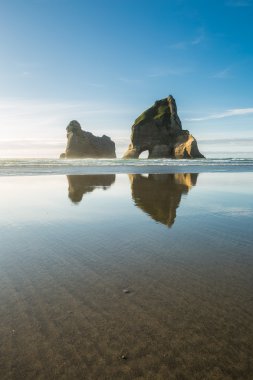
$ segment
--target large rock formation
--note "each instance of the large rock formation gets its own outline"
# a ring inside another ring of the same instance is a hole
[[[175,99],[170,95],[169,97],[155,102],[154,105],[139,116],[132,127],[131,139],[131,143],[123,157],[124,159],[138,158],[143,151],[149,151],[149,158],[204,158],[204,156],[199,152],[196,140],[187,130],[183,130],[180,120],[177,113],[177,109]]]
[[[94,136],[92,133],[81,130],[81,125],[75,119],[68,124],[67,128],[67,145],[65,153],[61,154],[60,158],[116,158],[115,147],[115,143],[108,136],[104,135],[101,137]]]
[[[149,174],[148,177],[138,174],[128,175],[131,183],[132,197],[136,206],[143,210],[146,213],[154,220],[170,227],[173,225],[176,217],[176,209],[179,207],[182,195],[187,194],[192,187],[196,185],[198,174],[184,173],[180,173],[176,174]]]
[[[91,192],[98,188],[101,188],[105,190],[109,188],[115,181],[115,174],[109,175],[67,175],[68,185],[68,193],[70,200],[74,203],[79,203],[82,199],[84,194]]]

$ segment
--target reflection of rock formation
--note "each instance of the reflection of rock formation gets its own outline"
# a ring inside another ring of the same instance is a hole
[[[187,194],[191,187],[197,184],[196,183],[198,174],[189,174],[180,173],[176,174],[150,174],[146,177],[139,174],[129,175],[131,186],[133,199],[136,205],[149,215],[156,221],[164,224],[170,227],[173,225],[176,217],[176,210],[180,203],[182,194]]]
[[[97,188],[102,188],[105,190],[112,185],[115,181],[115,175],[69,175],[67,176],[69,187],[68,189],[69,193],[69,197],[73,203],[77,203],[81,201],[84,194],[91,192]]]
[[[175,99],[171,95],[167,98],[156,101],[154,105],[142,113],[135,121],[132,127],[131,138],[131,143],[125,153],[123,158],[129,159],[134,158],[138,158],[143,151],[149,151],[149,158],[176,158],[180,159],[189,158],[204,158],[204,156],[199,152],[196,140],[187,130],[183,130],[177,111]]]
[[[67,127],[67,145],[65,153],[61,154],[60,158],[116,158],[115,149],[115,143],[108,136],[104,135],[101,137],[94,136],[92,133],[85,131],[81,129],[81,125],[76,120],[72,120]]]

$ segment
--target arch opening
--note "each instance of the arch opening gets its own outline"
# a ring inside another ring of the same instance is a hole
[[[147,149],[145,150],[143,150],[140,154],[138,158],[141,159],[148,159],[149,155],[149,150]]]

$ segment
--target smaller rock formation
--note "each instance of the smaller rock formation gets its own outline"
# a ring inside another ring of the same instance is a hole
[[[196,140],[187,130],[183,130],[181,122],[177,113],[177,106],[174,98],[171,95],[167,98],[156,101],[154,105],[142,113],[135,121],[132,127],[131,139],[131,143],[123,157],[124,159],[138,158],[141,153],[145,151],[149,151],[149,158],[204,158],[204,156],[199,152]]]
[[[104,135],[101,137],[94,136],[92,133],[85,131],[81,129],[81,125],[75,119],[68,124],[67,128],[67,144],[66,151],[60,155],[60,158],[116,158],[115,147],[115,143],[108,136]]]

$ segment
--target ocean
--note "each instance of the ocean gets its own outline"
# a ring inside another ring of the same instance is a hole
[[[127,173],[168,173],[185,172],[189,173],[214,172],[234,172],[253,171],[253,158],[209,158],[207,159],[182,160],[164,159],[137,159],[133,160],[113,159],[70,159],[66,160],[56,159],[0,159],[0,176],[33,175],[56,174],[64,174],[68,175],[75,174],[104,174]]]

